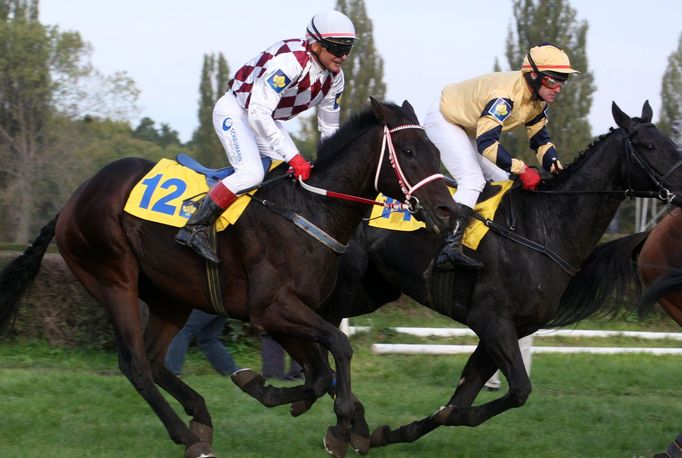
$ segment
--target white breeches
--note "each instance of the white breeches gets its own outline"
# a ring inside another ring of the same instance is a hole
[[[258,139],[255,132],[248,122],[247,111],[238,104],[232,92],[228,91],[216,103],[213,110],[213,122],[214,128],[226,152],[229,163],[235,169],[235,173],[222,180],[223,184],[233,193],[260,184],[263,180],[265,174],[261,160],[261,156],[267,156],[277,160],[283,159]],[[293,142],[281,123],[276,121],[277,125],[281,131],[285,141]]]
[[[458,187],[453,200],[471,208],[475,206],[478,196],[485,186],[486,180],[495,181],[507,180],[508,176],[506,172],[478,153],[474,139],[470,139],[461,127],[450,123],[444,118],[439,109],[440,104],[438,100],[425,115],[424,127],[428,137],[440,151],[441,160],[448,171],[457,181]]]

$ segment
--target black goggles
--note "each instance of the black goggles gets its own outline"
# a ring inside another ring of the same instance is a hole
[[[338,43],[323,39],[319,41],[320,45],[324,47],[329,52],[336,57],[340,58],[350,54],[353,46],[352,42],[343,44],[342,43]]]

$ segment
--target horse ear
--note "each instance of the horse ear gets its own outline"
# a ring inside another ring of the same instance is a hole
[[[651,122],[653,116],[653,112],[648,100],[646,100],[643,106],[642,113],[641,117],[643,122],[647,123]]]
[[[614,101],[612,104],[612,114],[617,125],[623,129],[628,130],[633,127],[633,122],[631,118],[620,109]]]
[[[402,105],[402,109],[406,111],[412,115],[416,118],[416,114],[414,109],[410,103],[406,100],[405,100]]]
[[[383,124],[388,124],[388,119],[390,114],[385,105],[370,95],[370,100],[372,109],[379,122]]]

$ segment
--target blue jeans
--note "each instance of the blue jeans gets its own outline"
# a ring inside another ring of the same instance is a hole
[[[223,331],[227,317],[211,314],[195,309],[188,318],[184,326],[172,340],[168,348],[165,359],[165,365],[174,375],[180,375],[187,351],[191,342],[195,337],[199,347],[216,371],[223,375],[229,375],[238,369],[232,356],[219,338]]]

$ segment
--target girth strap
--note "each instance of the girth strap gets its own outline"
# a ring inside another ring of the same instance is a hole
[[[222,301],[222,288],[220,278],[218,265],[208,260],[205,261],[209,293],[212,307],[215,313],[227,316]],[[217,239],[215,225],[211,225],[208,232],[209,241],[214,253],[217,253]]]
[[[545,246],[524,237],[499,225],[492,220],[484,217],[475,212],[473,216],[495,232],[515,242],[546,255],[567,273],[572,276],[578,273],[579,269],[572,266],[571,264],[556,253],[552,251]]]

